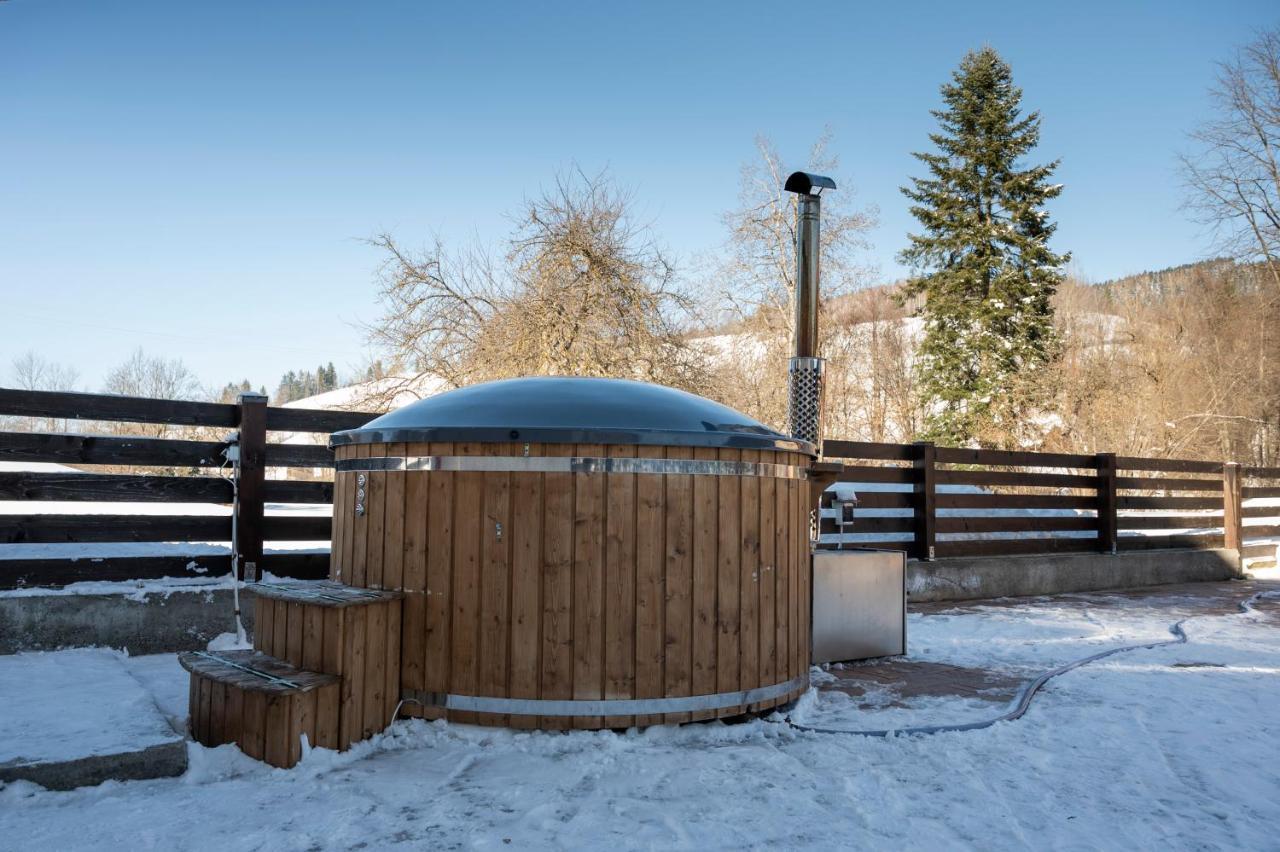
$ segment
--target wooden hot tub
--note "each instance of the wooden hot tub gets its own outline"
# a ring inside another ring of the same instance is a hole
[[[809,468],[813,447],[776,433],[727,407],[687,393],[639,382],[575,378],[529,378],[483,384],[429,398],[331,438],[337,459],[331,578],[353,586],[403,590],[400,692],[408,715],[514,727],[593,728],[683,722],[763,710],[794,700],[807,688],[810,655]]]

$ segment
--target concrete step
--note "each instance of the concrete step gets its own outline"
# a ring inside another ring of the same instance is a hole
[[[175,776],[183,773],[187,765],[186,737],[169,723],[148,690],[127,669],[127,658],[119,652],[97,648],[0,655],[0,782],[26,780],[57,791],[98,784],[107,780],[130,780]]]

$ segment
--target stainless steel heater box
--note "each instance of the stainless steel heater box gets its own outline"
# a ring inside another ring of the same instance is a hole
[[[815,551],[813,555],[812,636],[812,659],[815,664],[846,661],[906,654],[906,554],[901,551],[848,549]]]

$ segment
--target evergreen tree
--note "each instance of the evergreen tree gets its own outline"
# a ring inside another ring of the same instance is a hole
[[[1011,69],[992,48],[969,53],[941,92],[946,108],[933,111],[941,131],[929,135],[938,152],[914,154],[928,168],[929,178],[912,178],[913,187],[901,189],[913,203],[911,211],[923,228],[898,257],[917,273],[901,290],[904,300],[923,294],[924,336],[917,365],[928,410],[927,437],[950,444],[1016,444],[1036,403],[1036,376],[1057,354],[1051,299],[1063,277],[1061,268],[1070,257],[1053,253],[1046,243],[1057,227],[1049,222],[1043,205],[1060,194],[1062,187],[1048,182],[1058,162],[1026,166],[1021,160],[1039,143],[1040,115],[1036,112],[1021,116],[1021,90],[1012,83]]]

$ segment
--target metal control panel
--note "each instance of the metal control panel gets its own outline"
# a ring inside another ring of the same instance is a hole
[[[855,660],[904,654],[906,650],[906,554],[901,551],[845,549],[813,552],[812,655],[814,664]]]

